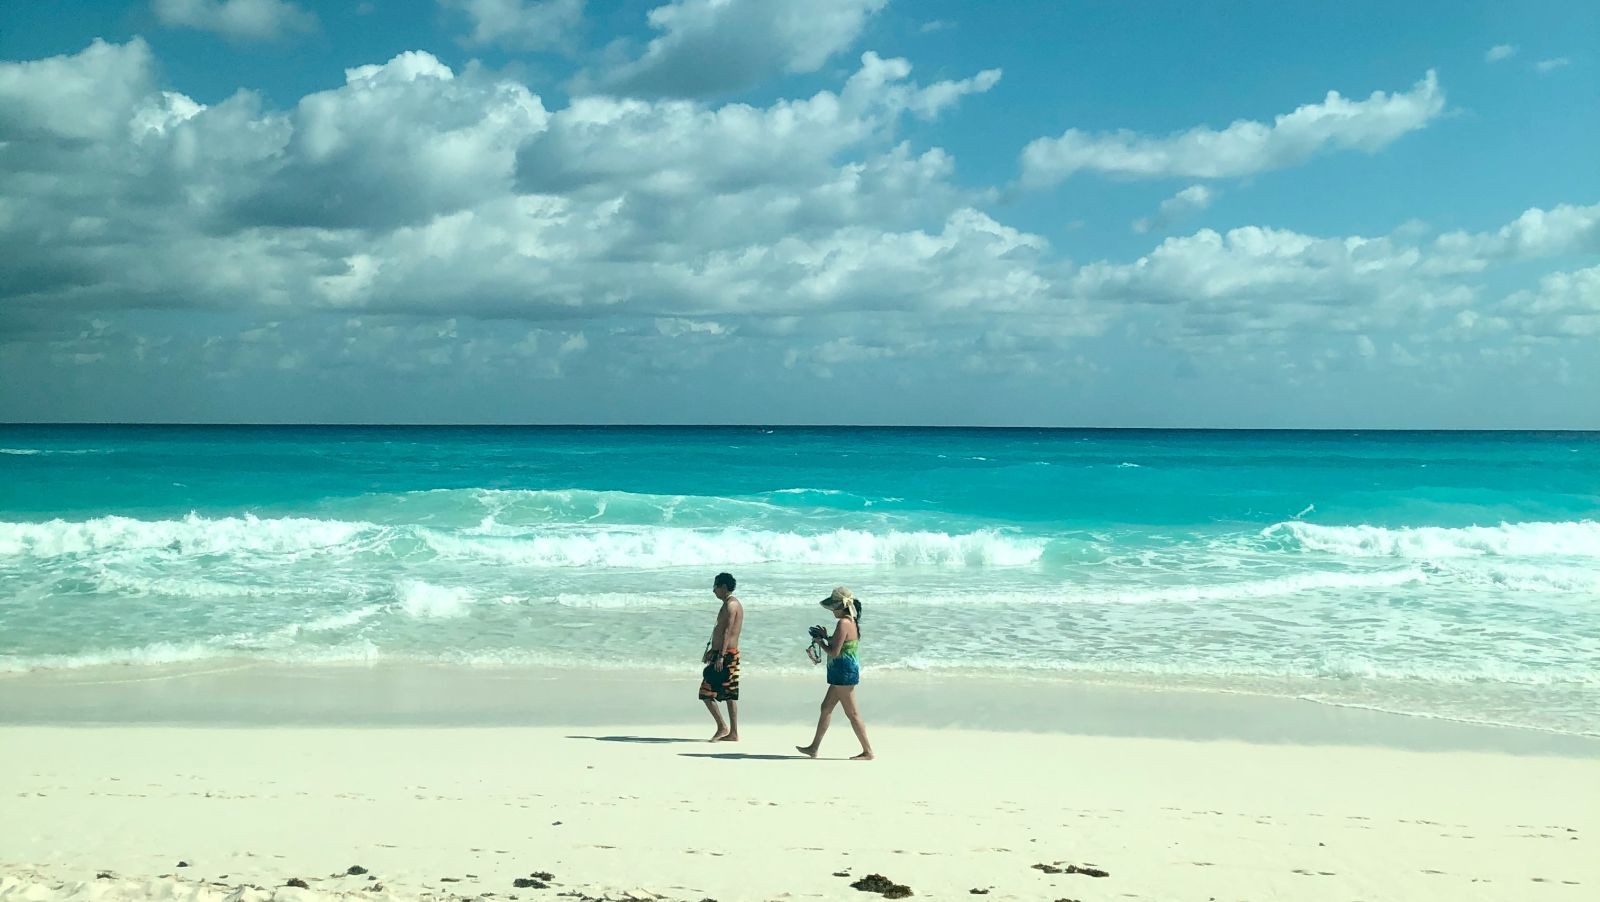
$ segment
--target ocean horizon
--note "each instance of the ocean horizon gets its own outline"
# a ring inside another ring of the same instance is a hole
[[[744,649],[748,674],[809,672],[805,627],[821,619],[816,601],[842,583],[865,601],[863,660],[869,682],[874,671],[1084,680],[1285,696],[1424,716],[1592,735],[1600,728],[1600,432],[1106,429],[1053,427],[0,425],[0,672],[157,667],[208,661],[255,661],[311,667],[389,663],[693,672],[710,626],[712,575],[732,571],[749,611]]]

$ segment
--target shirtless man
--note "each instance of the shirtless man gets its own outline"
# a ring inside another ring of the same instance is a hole
[[[705,704],[716,724],[716,731],[710,741],[738,741],[737,702],[739,695],[739,657],[738,642],[742,627],[743,614],[742,603],[732,594],[737,582],[729,573],[720,573],[714,578],[713,593],[721,602],[716,624],[703,659],[705,665],[698,695]],[[725,722],[717,703],[727,702],[728,715]]]

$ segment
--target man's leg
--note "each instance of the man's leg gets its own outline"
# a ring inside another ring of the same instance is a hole
[[[714,699],[704,698],[703,700],[716,725],[716,731],[710,741],[718,741],[728,734],[729,729],[723,718],[717,703]]]
[[[737,700],[729,700],[727,703],[728,715],[728,730],[720,741],[738,741],[739,737],[738,730],[738,704]]]

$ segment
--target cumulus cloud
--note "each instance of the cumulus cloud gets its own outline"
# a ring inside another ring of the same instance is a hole
[[[116,141],[124,136],[135,107],[153,94],[153,57],[147,44],[138,37],[119,46],[97,39],[79,54],[11,63],[0,63],[0,134],[6,135],[8,155],[23,148],[10,146],[10,141],[58,143],[63,142]]]
[[[265,114],[254,121],[262,140],[263,159],[248,167],[249,189],[232,189],[227,214],[252,224],[285,226],[380,227],[422,221],[506,194],[510,190],[517,150],[526,139],[546,129],[550,117],[538,97],[519,84],[490,77],[473,67],[459,76],[427,52],[411,51],[383,64],[348,69],[343,87],[305,96],[289,114]]]
[[[1518,50],[1516,46],[1508,44],[1501,44],[1490,48],[1485,55],[1485,61],[1491,63],[1499,62],[1515,56]]]
[[[277,40],[292,34],[313,31],[317,26],[316,16],[289,0],[152,0],[152,9],[159,20],[168,27],[193,29],[213,32],[235,40]]]
[[[517,169],[522,190],[560,193],[597,187],[608,192],[623,186],[655,196],[701,199],[760,189],[764,185],[813,181],[835,185],[842,176],[859,188],[864,180],[931,182],[949,174],[950,160],[939,150],[914,158],[902,147],[890,157],[864,161],[839,171],[833,160],[845,150],[890,137],[905,114],[933,119],[963,95],[985,91],[998,80],[999,72],[985,72],[971,78],[922,86],[910,81],[910,64],[868,52],[838,94],[826,90],[803,100],[779,100],[764,108],[739,103],[713,107],[693,101],[620,99],[608,97],[581,97],[553,117],[548,132],[524,144]],[[851,198],[844,190],[829,190],[835,202],[849,205],[868,198]]]
[[[1265,341],[1281,340],[1286,334],[1310,328],[1354,332],[1380,326],[1393,326],[1401,317],[1462,299],[1446,287],[1429,285],[1415,276],[1422,253],[1385,238],[1322,238],[1285,230],[1249,226],[1220,233],[1206,228],[1189,236],[1170,238],[1132,263],[1096,262],[1078,270],[1072,285],[1075,294],[1104,301],[1168,307],[1178,311],[1176,336],[1235,337],[1254,335]]]
[[[156,87],[148,47],[132,41],[32,63],[0,65],[0,120],[25,139],[7,146],[9,159],[32,154],[47,171],[7,197],[0,246],[16,250],[5,287],[21,305],[62,310],[160,306],[250,310],[482,315],[546,320],[577,316],[693,317],[711,313],[778,315],[837,309],[1018,310],[1052,297],[1042,239],[1004,226],[971,206],[973,199],[950,183],[954,162],[940,149],[916,150],[893,135],[904,116],[937,116],[960,96],[988,88],[996,75],[918,85],[905,61],[868,54],[839,90],[766,106],[583,98],[552,112],[523,85],[470,66],[458,73],[423,51],[347,71],[344,84],[275,111],[247,91],[209,107]],[[39,101],[46,89],[62,92],[54,104]]]
[[[1533,66],[1539,74],[1547,74],[1561,68],[1568,66],[1571,62],[1569,58],[1565,57],[1558,57],[1539,61]]]
[[[1220,192],[1199,184],[1188,187],[1180,191],[1172,197],[1162,201],[1155,216],[1136,220],[1133,225],[1134,230],[1139,233],[1162,228],[1207,209]]]
[[[660,34],[650,41],[640,56],[578,80],[579,89],[644,97],[693,97],[729,93],[752,87],[774,76],[818,71],[827,60],[853,45],[872,16],[882,10],[889,0],[674,0],[650,11],[647,23]]]
[[[1550,273],[1541,278],[1537,289],[1518,291],[1503,302],[1507,315],[1514,319],[1525,333],[1545,336],[1572,337],[1600,336],[1600,265],[1575,271]]]
[[[1586,205],[1560,205],[1551,209],[1531,208],[1497,230],[1485,233],[1454,231],[1438,236],[1428,264],[1430,270],[1441,273],[1479,272],[1498,262],[1556,257],[1568,254],[1600,253],[1600,204]]]
[[[907,139],[909,119],[937,116],[994,84],[997,72],[920,83],[907,62],[864,53],[853,71],[809,95],[752,104],[591,96],[554,104],[515,80],[472,64],[454,69],[422,51],[347,70],[342,81],[283,106],[247,90],[205,105],[161,82],[148,46],[136,40],[0,68],[0,385],[36,364],[119,386],[137,371],[144,393],[118,397],[134,411],[172,372],[214,380],[222,398],[244,397],[258,379],[301,380],[284,397],[322,399],[348,373],[397,373],[442,386],[548,382],[711,393],[744,390],[716,377],[705,361],[733,349],[758,372],[749,385],[870,372],[886,387],[901,379],[949,380],[922,392],[935,400],[973,378],[1083,380],[1097,378],[1085,342],[1148,343],[1194,355],[1287,348],[1337,333],[1339,353],[1390,366],[1397,346],[1424,360],[1429,341],[1488,335],[1503,343],[1520,316],[1553,335],[1578,336],[1586,289],[1554,281],[1489,305],[1471,276],[1503,263],[1593,252],[1600,205],[1532,209],[1491,231],[1327,237],[1259,226],[1170,237],[1141,256],[1074,265],[1040,236],[1007,223],[988,192],[961,187],[950,153]],[[1192,210],[1216,197],[1211,188],[1170,197],[1167,215]],[[387,416],[427,419],[406,407]],[[840,397],[860,393],[838,378]]]
[[[521,50],[549,50],[566,46],[575,30],[582,24],[586,0],[439,0],[440,6],[464,14],[473,28],[466,42],[478,45],[494,44]]]
[[[1038,138],[1026,146],[1021,157],[1023,185],[1046,188],[1082,170],[1123,178],[1212,178],[1235,177],[1297,165],[1322,152],[1345,149],[1376,152],[1406,134],[1425,127],[1444,112],[1445,98],[1435,73],[1431,70],[1407,92],[1375,92],[1363,101],[1350,100],[1331,90],[1321,103],[1305,105],[1276,117],[1271,124],[1240,119],[1221,131],[1203,126],[1160,138],[1127,131],[1099,133],[1070,129],[1057,138]]]
[[[1463,326],[1491,327],[1494,316],[1479,319],[1480,289],[1462,278],[1502,264],[1600,252],[1600,206],[1532,208],[1493,232],[1450,232],[1428,242],[1404,226],[1388,236],[1319,237],[1288,230],[1248,226],[1224,232],[1203,229],[1191,235],[1170,238],[1132,262],[1100,261],[1080,267],[1071,278],[1069,294],[1084,303],[1112,303],[1163,311],[1171,339],[1199,349],[1217,341],[1277,343],[1295,334],[1351,333],[1417,328],[1419,323],[1451,324],[1459,336]],[[1593,295],[1593,275],[1583,272],[1548,276],[1538,293],[1520,292],[1510,307],[1545,316],[1550,331],[1573,335],[1588,322],[1582,308]],[[1558,308],[1572,320],[1553,320]]]

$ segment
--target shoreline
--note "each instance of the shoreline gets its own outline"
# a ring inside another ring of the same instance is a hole
[[[0,679],[0,725],[149,725],[255,727],[471,727],[658,723],[703,714],[694,698],[697,670],[674,675],[653,671],[399,664],[290,666],[240,661],[230,665],[171,665],[158,668],[107,667],[11,674]],[[1272,744],[1340,745],[1600,758],[1600,736],[1397,712],[1328,700],[1244,691],[1061,678],[1037,679],[879,671],[862,688],[861,703],[872,721],[896,726]],[[820,675],[800,676],[784,673],[747,677],[741,715],[747,723],[770,724],[807,721],[824,688]]]

